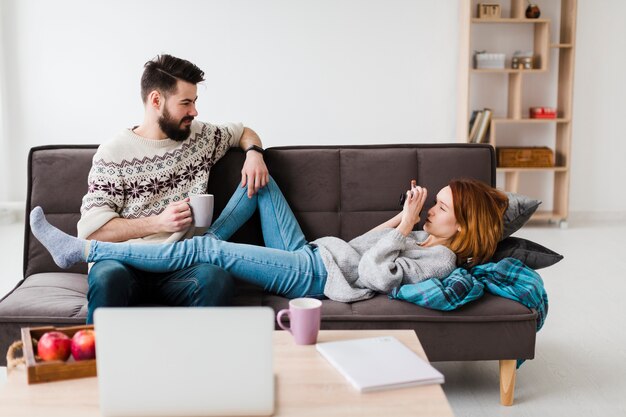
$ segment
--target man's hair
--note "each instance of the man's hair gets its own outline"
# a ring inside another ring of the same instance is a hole
[[[195,85],[204,80],[204,72],[191,62],[166,54],[162,54],[147,62],[144,66],[144,71],[141,80],[141,96],[144,103],[146,102],[148,96],[151,91],[158,90],[167,97],[170,93],[175,93],[177,81],[182,80]]]
[[[457,260],[459,264],[469,263],[469,267],[487,262],[492,257],[503,234],[503,216],[508,206],[508,198],[504,193],[479,181],[471,179],[460,179],[449,182],[452,193],[454,212],[457,222],[461,230],[455,234],[448,247],[457,255]]]

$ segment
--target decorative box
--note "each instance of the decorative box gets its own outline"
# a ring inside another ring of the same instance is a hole
[[[505,61],[506,55],[503,53],[496,53],[476,52],[474,56],[476,69],[504,69],[505,65]]]
[[[499,4],[491,3],[479,3],[477,12],[478,18],[483,19],[492,19],[501,17],[501,8]]]
[[[554,119],[557,117],[557,113],[556,108],[548,107],[529,107],[529,117],[535,119]]]
[[[511,64],[511,68],[516,69],[531,69],[535,68],[535,61],[533,52],[529,51],[525,52],[517,51],[512,56]]]
[[[497,167],[550,167],[554,166],[554,155],[552,149],[545,147],[497,147]]]

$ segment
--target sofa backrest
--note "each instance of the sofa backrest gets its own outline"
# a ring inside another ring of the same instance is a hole
[[[347,240],[359,235],[390,218],[400,210],[399,197],[408,188],[410,180],[416,179],[417,183],[428,188],[429,196],[425,209],[431,208],[436,192],[454,178],[471,177],[495,186],[495,155],[491,145],[447,144],[413,144],[407,145],[329,146],[301,146],[268,148],[265,159],[271,174],[275,179],[289,202],[308,240],[324,236],[337,236]],[[32,207],[42,206],[52,224],[73,235],[77,233],[76,225],[79,219],[81,200],[87,190],[87,177],[97,145],[57,145],[32,148],[29,155],[28,170],[27,218]],[[244,154],[240,149],[231,149],[211,170],[208,192],[215,195],[215,218],[221,211],[240,181]],[[35,273],[61,271],[53,262],[49,254],[32,235],[26,221],[24,246],[24,278]],[[263,244],[258,216],[254,216],[231,240],[255,244]],[[86,265],[76,265],[69,272],[86,273]]]

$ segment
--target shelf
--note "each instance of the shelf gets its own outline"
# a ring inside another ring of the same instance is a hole
[[[496,69],[479,69],[471,68],[469,72],[476,73],[537,73],[546,72],[546,69],[514,69],[510,68]]]
[[[516,146],[533,144],[537,146],[547,145],[553,152],[552,162],[558,166],[546,167],[496,167],[497,181],[504,190],[515,192],[530,184],[539,186],[536,192],[552,192],[552,205],[543,212],[537,212],[531,219],[561,223],[567,219],[569,209],[573,108],[572,92],[576,43],[576,12],[578,0],[559,0],[546,5],[542,19],[529,19],[524,16],[528,1],[523,0],[511,0],[500,18],[477,18],[475,2],[460,2],[462,20],[460,43],[463,47],[459,59],[459,92],[457,136],[467,142],[468,122],[472,114],[472,108],[490,107],[500,118],[491,115],[489,132],[483,141],[496,149],[501,145]],[[471,51],[487,50],[492,53],[506,53],[505,68],[475,69]],[[511,52],[520,48],[521,44],[537,58],[534,69],[511,68]],[[542,103],[557,110],[556,119],[530,118],[528,107],[531,103]],[[515,129],[514,136],[509,135],[508,129]],[[495,98],[495,93],[502,93],[499,100]]]
[[[526,23],[527,24],[531,23],[534,24],[542,24],[549,23],[551,19],[539,19],[517,18],[492,18],[488,19],[484,18],[472,18],[471,21],[473,23],[492,23],[507,24],[511,23],[516,24],[522,24]]]
[[[565,118],[546,119],[536,118],[538,119],[530,118],[513,119],[511,118],[496,118],[492,119],[492,123],[505,124],[531,124],[554,123],[569,123],[571,119]]]
[[[568,168],[561,166],[556,166],[552,167],[496,167],[497,172],[507,173],[510,172],[533,172],[537,171],[560,172],[567,172]]]

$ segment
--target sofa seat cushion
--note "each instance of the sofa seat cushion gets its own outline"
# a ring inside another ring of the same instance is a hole
[[[507,352],[507,359],[532,359],[534,355],[537,313],[517,302],[486,293],[482,298],[452,311],[440,311],[427,309],[407,302],[390,299],[385,295],[378,295],[371,299],[348,304],[329,300],[323,300],[321,328],[327,330],[389,330],[410,329],[415,331],[430,361],[443,361],[486,360],[502,357],[502,352]],[[254,296],[244,293],[235,298],[236,304],[248,304],[268,306],[277,311],[288,306],[288,300],[278,296],[259,293]]]
[[[428,309],[406,302],[390,299],[385,295],[378,295],[371,299],[352,303],[344,303],[331,300],[323,300],[322,311],[322,322],[328,322],[338,321],[345,322],[440,322],[459,322],[466,323],[479,322],[483,323],[494,322],[506,322],[525,321],[536,322],[537,313],[521,304],[511,300],[489,294],[485,294],[482,298],[452,311],[441,311]],[[253,296],[251,292],[247,291],[235,297],[235,305],[249,305],[254,304],[272,307],[276,311],[288,307],[289,300],[283,297],[259,292]],[[252,298],[259,298],[255,304],[250,302]]]
[[[322,316],[324,322],[366,322],[370,321],[393,322],[492,322],[535,321],[537,316],[535,312],[516,302],[486,293],[481,299],[452,311],[440,311],[428,309],[380,295],[368,300],[352,303],[345,303],[329,300],[323,300]],[[87,312],[86,296],[88,288],[86,275],[71,273],[39,273],[29,277],[0,303],[0,320],[7,318],[22,318],[28,320],[48,318],[55,320],[67,318],[85,320]],[[289,307],[287,298],[265,293],[261,289],[246,285],[241,285],[232,305],[260,305],[272,307],[276,311]]]
[[[327,330],[360,329],[411,329],[416,332],[427,355],[431,361],[452,360],[485,360],[501,357],[504,351],[513,359],[533,359],[537,313],[516,302],[486,293],[482,298],[453,311],[446,312],[426,309],[410,303],[390,299],[385,295],[380,295],[368,300],[352,303],[343,303],[324,299],[322,309],[322,328]],[[85,322],[87,311],[86,293],[88,288],[86,275],[73,273],[38,273],[30,276],[0,302],[0,339],[8,346],[11,341],[19,339],[19,331],[21,327],[77,325]],[[239,286],[233,302],[234,306],[269,306],[276,311],[288,307],[289,300],[283,297],[265,293],[259,288],[244,284]]]
[[[40,273],[29,276],[0,303],[0,321],[22,322],[61,323],[84,323],[87,315],[87,302],[86,298],[88,287],[86,274],[55,272],[53,273]]]

